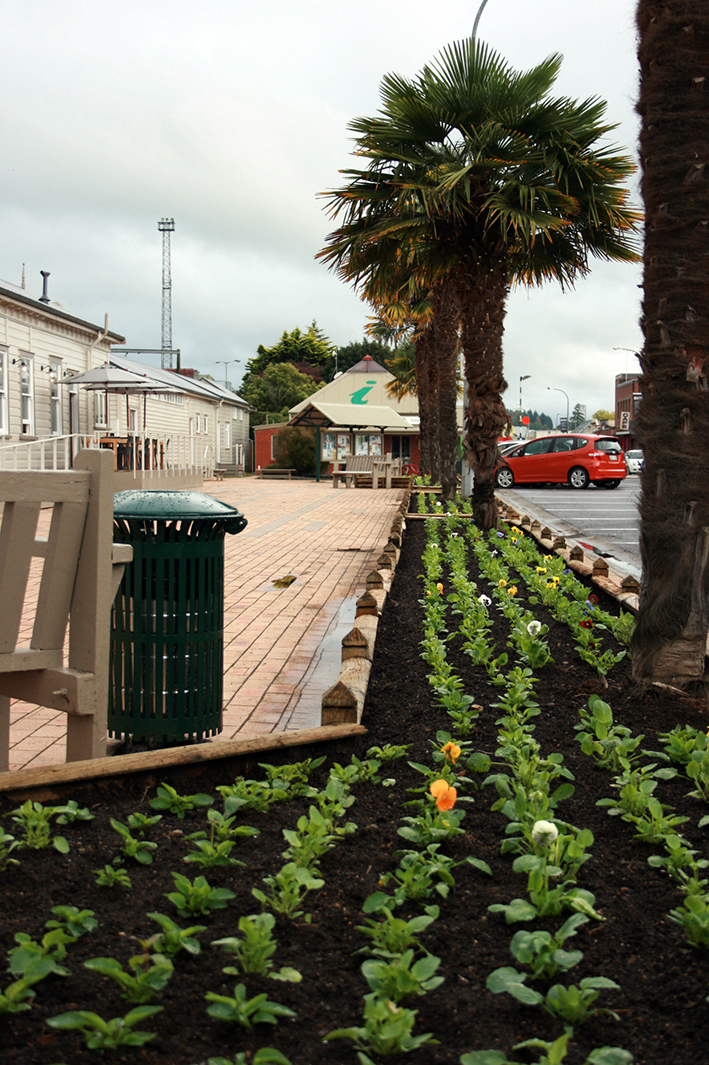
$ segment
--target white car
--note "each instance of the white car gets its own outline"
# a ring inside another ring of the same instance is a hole
[[[626,468],[628,474],[640,473],[643,468],[644,454],[641,449],[630,449],[625,455]]]

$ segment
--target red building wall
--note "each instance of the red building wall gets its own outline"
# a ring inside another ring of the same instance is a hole
[[[254,467],[256,471],[260,468],[264,468],[273,464],[272,440],[275,435],[287,423],[278,423],[274,424],[258,426],[254,427],[254,439],[255,443],[254,452]]]

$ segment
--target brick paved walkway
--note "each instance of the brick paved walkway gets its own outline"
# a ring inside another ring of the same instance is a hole
[[[330,482],[269,481],[248,477],[218,483],[206,482],[203,490],[239,508],[249,520],[244,532],[225,539],[224,686],[224,728],[219,739],[230,739],[240,732],[251,734],[314,727],[320,724],[320,698],[336,680],[339,671],[341,638],[353,625],[355,599],[364,592],[366,578],[384,548],[402,490],[333,489]],[[66,715],[17,701],[12,704],[10,768],[37,767],[65,761]],[[276,589],[272,580],[289,575],[297,578],[288,588]]]

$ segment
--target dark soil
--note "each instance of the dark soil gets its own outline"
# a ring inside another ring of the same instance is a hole
[[[17,931],[40,939],[53,905],[72,904],[95,911],[100,927],[68,948],[69,977],[51,976],[38,985],[32,1009],[0,1018],[0,1061],[5,1065],[45,1065],[106,1060],[164,1065],[196,1065],[211,1057],[275,1046],[295,1065],[356,1065],[356,1054],[348,1041],[321,1042],[330,1029],[361,1024],[362,996],[368,989],[360,971],[362,903],[377,888],[381,874],[397,865],[393,854],[405,844],[396,831],[408,788],[419,785],[422,778],[402,760],[387,769],[397,786],[360,785],[348,814],[359,828],[321,861],[324,889],[305,900],[312,922],[278,920],[276,966],[291,965],[302,971],[301,985],[248,977],[249,996],[268,991],[269,998],[292,1008],[298,1018],[247,1030],[211,1020],[205,1012],[205,992],[232,993],[237,979],[221,972],[231,959],[209,942],[236,933],[238,916],[259,911],[250,891],[282,866],[283,828],[293,827],[310,804],[300,799],[242,819],[260,830],[260,836],[237,843],[244,868],[206,870],[211,886],[229,886],[237,896],[226,909],[187,922],[162,895],[173,888],[171,870],[193,877],[202,871],[181,861],[188,849],[183,836],[204,824],[203,810],[181,821],[167,815],[150,832],[158,847],[152,866],[129,865],[132,891],[97,889],[91,871],[115,857],[118,838],[108,823],[111,816],[125,823],[131,811],[145,810],[162,778],[184,793],[209,792],[238,775],[261,776],[257,758],[164,774],[133,776],[61,794],[91,808],[96,820],[62,829],[72,845],[69,854],[23,850],[20,865],[0,874],[4,903],[0,923],[0,956],[13,946]],[[633,841],[632,827],[594,804],[612,793],[609,776],[581,753],[573,730],[580,708],[594,691],[610,702],[616,721],[645,736],[644,747],[658,748],[656,736],[679,722],[706,727],[706,704],[659,690],[642,696],[632,687],[627,659],[612,670],[607,687],[577,656],[565,630],[539,609],[537,615],[550,625],[549,643],[555,660],[541,672],[537,691],[543,714],[534,720],[543,754],[560,750],[575,779],[575,795],[563,805],[562,818],[595,833],[592,858],[580,872],[580,885],[593,892],[605,922],[585,925],[572,943],[585,957],[563,982],[599,974],[616,980],[622,990],[603,994],[622,1020],[599,1015],[577,1030],[566,1065],[580,1065],[594,1046],[619,1045],[631,1050],[638,1065],[704,1065],[709,1059],[709,984],[706,952],[691,948],[667,913],[682,900],[670,878],[646,864],[651,848]],[[525,894],[525,881],[498,852],[507,821],[489,810],[497,794],[488,786],[467,809],[464,834],[445,846],[456,859],[470,854],[490,863],[492,878],[464,865],[456,873],[456,885],[422,940],[440,959],[444,984],[407,1005],[418,1010],[416,1033],[433,1032],[441,1044],[418,1050],[410,1059],[422,1065],[457,1065],[463,1052],[494,1047],[509,1054],[514,1043],[530,1038],[556,1039],[563,1026],[540,1009],[486,992],[485,979],[495,967],[512,964],[509,943],[515,929],[487,907]],[[444,712],[432,709],[425,667],[419,655],[422,523],[412,521],[382,622],[363,720],[369,733],[355,740],[282,754],[282,760],[328,755],[313,783],[324,784],[328,764],[363,755],[371,745],[409,743],[411,760],[430,764],[437,729],[451,729]],[[109,1019],[129,1010],[116,984],[85,969],[85,959],[110,955],[124,962],[140,948],[133,937],[146,938],[158,930],[145,914],[165,912],[181,924],[205,923],[200,956],[181,953],[161,1002],[165,1009],[141,1026],[158,1034],[147,1046],[100,1053],[87,1050],[77,1034],[52,1031],[45,1019],[72,1009],[90,1009]],[[472,739],[475,748],[493,755],[496,745],[494,704],[500,693],[470,666],[453,640],[448,654],[484,711]],[[691,819],[680,830],[705,853],[707,831],[696,826],[705,809],[685,796],[690,784],[681,777],[661,785],[661,799]],[[556,927],[564,917],[545,921],[543,927]],[[504,649],[504,629],[500,626],[497,642]],[[521,1050],[518,1061],[537,1061]]]

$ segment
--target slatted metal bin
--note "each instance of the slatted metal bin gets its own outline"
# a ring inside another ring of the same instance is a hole
[[[112,609],[108,736],[151,746],[201,740],[222,731],[224,555],[224,536],[241,532],[248,522],[237,509],[202,492],[133,490],[116,493],[114,500],[114,538],[133,546],[133,562],[127,566]]]

